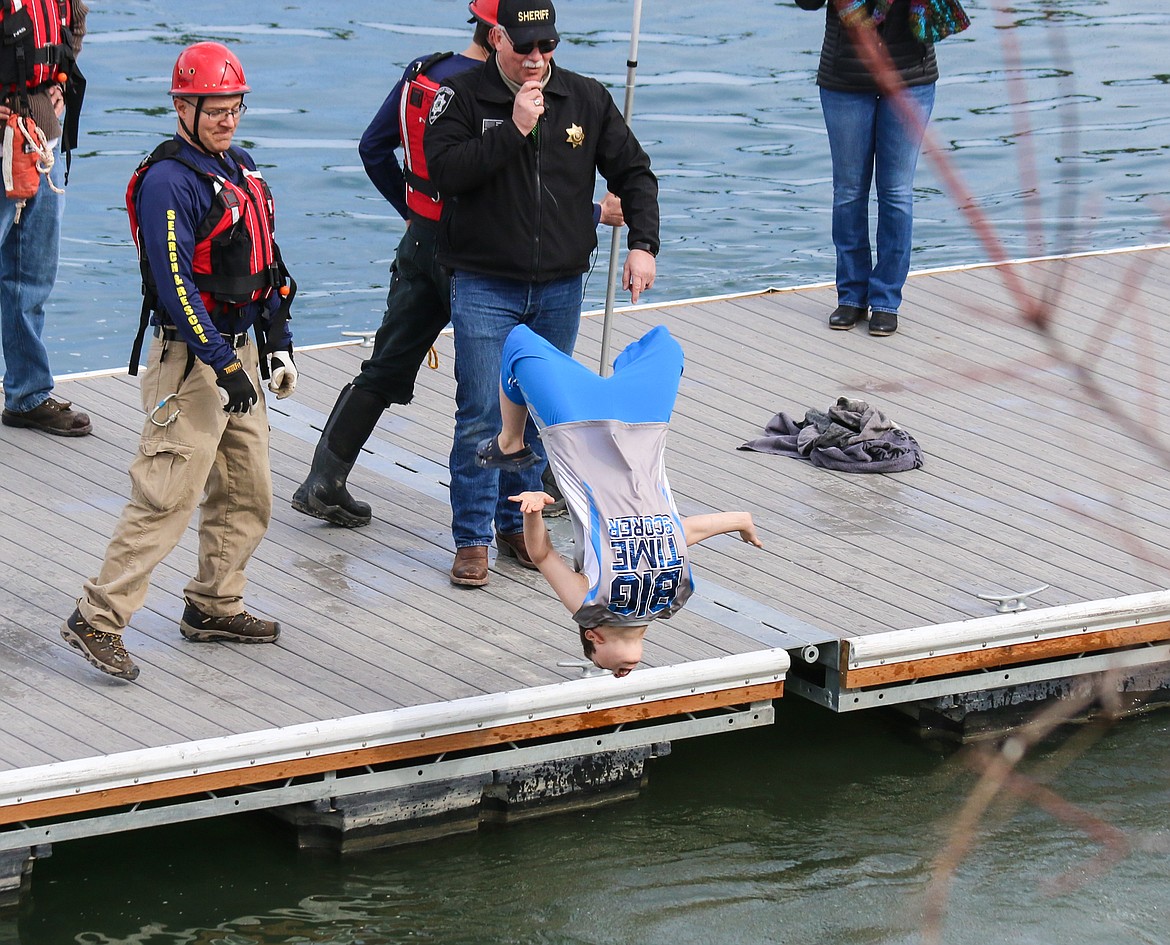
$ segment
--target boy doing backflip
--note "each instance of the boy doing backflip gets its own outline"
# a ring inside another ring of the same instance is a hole
[[[737,531],[743,541],[762,548],[749,512],[723,512],[680,518],[667,479],[664,460],[665,439],[682,372],[683,352],[664,326],[658,326],[630,345],[616,359],[612,377],[600,378],[522,324],[510,331],[503,351],[500,392],[502,433],[480,445],[476,460],[485,467],[518,469],[534,464],[539,458],[523,441],[525,422],[530,412],[568,507],[574,531],[575,552],[572,566],[554,550],[541,512],[553,499],[544,492],[525,492],[509,497],[523,512],[525,542],[532,559],[579,626],[584,653],[594,664],[619,676],[627,675],[641,660],[644,634],[651,620],[669,617],[683,607],[694,590],[687,548],[714,535]]]

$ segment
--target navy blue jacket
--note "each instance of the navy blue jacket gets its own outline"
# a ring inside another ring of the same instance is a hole
[[[200,224],[212,209],[213,192],[211,183],[177,160],[163,160],[153,165],[143,177],[136,196],[136,206],[142,243],[156,285],[160,303],[190,349],[199,359],[218,371],[236,359],[236,353],[221,335],[247,332],[259,318],[266,329],[270,316],[279,307],[280,298],[274,291],[269,297],[209,318],[196,285],[192,262],[195,251],[195,234]],[[230,156],[212,157],[176,136],[182,145],[182,156],[197,167],[233,180],[239,180],[240,171]],[[201,324],[214,326],[204,343],[190,328],[179,297],[179,288],[183,289],[185,297]],[[287,322],[279,321],[284,325],[282,337],[268,337],[270,351],[286,348],[293,342]],[[172,211],[177,271],[172,279],[168,228]],[[249,169],[255,169],[255,163],[240,150]],[[159,324],[157,312],[152,318],[152,323]]]
[[[408,210],[405,197],[405,182],[401,165],[394,151],[403,145],[400,123],[400,103],[404,84],[416,65],[429,57],[425,56],[412,61],[388,95],[361,138],[359,145],[359,153],[367,175],[376,188],[404,219],[408,219]],[[456,54],[434,64],[427,72],[427,76],[440,84],[452,76],[483,64],[479,60]]]

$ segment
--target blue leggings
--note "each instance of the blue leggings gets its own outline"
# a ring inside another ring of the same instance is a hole
[[[657,326],[626,347],[616,359],[612,376],[604,379],[562,352],[526,326],[520,325],[511,330],[505,342],[501,365],[501,382],[506,396],[514,403],[527,406],[538,428],[563,423],[590,420],[616,420],[630,423],[669,422],[677,394],[683,367],[683,351],[664,325]]]

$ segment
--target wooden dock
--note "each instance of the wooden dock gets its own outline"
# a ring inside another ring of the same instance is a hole
[[[826,330],[834,289],[815,286],[625,310],[614,318],[614,352],[656,323],[668,324],[688,358],[669,441],[670,480],[683,515],[732,507],[752,511],[766,546],[762,551],[723,535],[693,552],[698,588],[690,607],[648,633],[644,667],[622,680],[582,672],[576,631],[540,576],[501,559],[484,590],[452,587],[446,463],[453,417],[452,339],[438,341],[439,369],[423,370],[414,404],[386,413],[349,483],[375,510],[370,527],[345,531],[297,514],[289,506],[338,390],[358,371],[365,350],[355,343],[299,352],[301,380],[295,399],[269,402],[276,504],[271,529],[249,569],[248,608],[283,624],[278,646],[192,645],[178,634],[182,589],[195,563],[194,529],[156,573],[151,592],[124,639],[143,673],[132,685],[99,675],[59,638],[58,628],[100,560],[128,491],[127,469],[141,426],[136,380],[119,373],[63,379],[58,392],[92,414],[95,434],[75,441],[0,427],[2,573],[0,587],[0,889],[55,841],[249,809],[282,809],[309,844],[331,835],[344,848],[419,837],[592,800],[605,785],[635,791],[648,761],[677,739],[772,722],[771,702],[787,690],[838,711],[893,704],[961,725],[1010,690],[1024,702],[1060,695],[1065,681],[1114,674],[1135,707],[1170,681],[1170,482],[1165,474],[1170,410],[1170,246],[914,274],[908,282],[900,332],[889,338]],[[926,457],[923,469],[890,475],[834,473],[788,457],[738,451],[775,413],[825,409],[843,395],[867,400],[916,437]],[[596,367],[602,321],[584,320],[576,355]],[[1020,309],[1044,312],[1045,332],[1028,323]]]

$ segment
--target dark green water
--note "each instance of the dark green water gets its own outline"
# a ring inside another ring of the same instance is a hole
[[[902,734],[887,715],[841,716],[790,699],[780,703],[775,727],[677,743],[672,755],[651,764],[649,788],[640,799],[605,809],[339,860],[296,854],[289,837],[265,818],[238,818],[64,844],[35,867],[31,898],[17,921],[0,927],[0,942],[27,945],[195,945],[442,943],[524,943],[528,945],[752,945],[756,943],[896,945],[920,942],[924,899],[934,858],[974,777],[962,754],[938,751]],[[1099,849],[1080,827],[1027,804],[990,816],[954,881],[942,940],[950,945],[1152,944],[1170,942],[1170,762],[1166,748],[1170,714],[1133,719],[1096,734],[1088,748],[1061,762],[1048,783],[1067,801],[1122,831],[1129,849],[1121,860],[1096,873],[1088,865]],[[1025,762],[1023,772],[1041,772],[1061,758],[1062,737]]]

